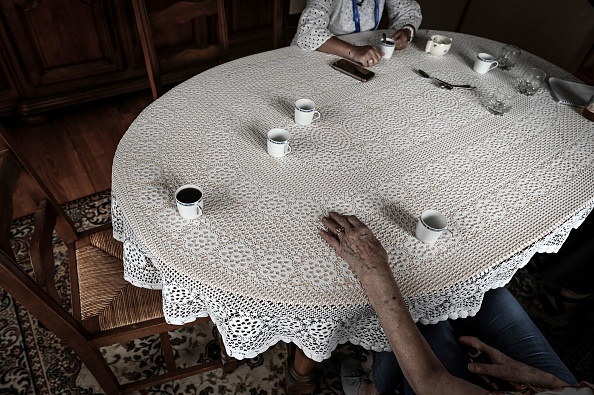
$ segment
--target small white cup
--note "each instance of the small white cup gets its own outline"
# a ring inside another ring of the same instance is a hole
[[[178,188],[175,193],[175,197],[178,211],[183,218],[190,219],[195,219],[202,215],[203,211],[203,194],[201,190],[198,186],[187,184],[189,185],[184,185]]]
[[[390,38],[386,38],[386,40],[380,39],[380,51],[383,52],[383,59],[389,59],[392,57],[395,47],[395,42],[394,40]]]
[[[446,230],[447,224],[447,218],[437,210],[427,210],[422,212],[416,228],[416,237],[422,242],[430,244],[435,243],[442,233]]]
[[[452,38],[447,37],[442,35],[433,35],[426,45],[425,52],[429,53],[435,56],[441,56],[446,54],[450,50],[452,43]]]
[[[479,53],[473,67],[474,71],[480,74],[485,74],[492,69],[497,67],[499,63],[494,59],[496,58],[487,53]]]
[[[315,120],[319,119],[321,115],[316,109],[315,103],[309,99],[298,99],[295,104],[295,122],[301,125],[309,125]]]
[[[277,128],[270,130],[267,134],[267,153],[273,157],[282,157],[291,152],[290,140],[291,136],[289,132],[283,129]]]

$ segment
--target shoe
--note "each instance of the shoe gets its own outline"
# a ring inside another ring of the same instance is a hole
[[[342,361],[341,366],[341,378],[342,388],[345,394],[346,395],[358,395],[358,391],[362,383],[365,378],[365,375],[362,369],[360,361],[352,357],[348,357]]]

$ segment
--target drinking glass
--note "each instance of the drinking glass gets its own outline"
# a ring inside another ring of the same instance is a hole
[[[509,70],[514,67],[517,61],[521,54],[521,49],[513,45],[505,45],[501,50],[498,56],[499,68],[503,70]]]
[[[498,87],[493,90],[490,96],[487,104],[487,108],[492,114],[497,115],[502,115],[510,111],[516,96],[516,92],[509,88],[505,87]]]
[[[517,80],[516,85],[517,89],[520,93],[528,96],[533,95],[538,91],[544,80],[547,74],[543,71],[535,68],[530,68],[525,71],[523,75]]]

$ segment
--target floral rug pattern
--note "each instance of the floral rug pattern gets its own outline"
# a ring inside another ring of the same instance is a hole
[[[0,395],[59,394],[104,394],[95,379],[72,351],[0,288]],[[149,395],[225,394],[273,395],[284,394],[285,368],[287,349],[285,343],[280,343],[256,358],[240,361],[235,372],[226,375],[219,369],[155,387],[147,391]],[[554,321],[535,318],[537,324],[559,354],[579,380],[594,381],[594,303],[580,307],[564,325],[558,325]],[[114,372],[123,382],[160,372],[164,367],[157,336],[105,348],[103,352]],[[214,338],[212,323],[170,333],[180,365],[215,358],[219,352],[218,345]],[[319,384],[315,394],[341,394],[340,375],[340,362],[345,355],[353,355],[364,361],[363,368],[370,369],[372,354],[358,346],[346,344],[339,346],[330,359],[316,365]],[[110,216],[110,192],[106,192],[78,200],[63,206],[80,230],[106,223]],[[32,216],[14,220],[12,232],[13,243],[18,248],[17,259],[26,267],[29,261],[25,251],[33,224]],[[69,299],[66,249],[56,236],[56,269],[57,283],[62,285],[59,291],[65,301]],[[517,297],[528,309],[530,301]],[[527,284],[521,277],[518,283]],[[517,276],[524,276],[520,271]]]

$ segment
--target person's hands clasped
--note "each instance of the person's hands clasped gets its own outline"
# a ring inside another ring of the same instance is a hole
[[[344,216],[334,212],[330,212],[328,216],[322,218],[321,223],[330,231],[320,230],[320,235],[350,266],[358,277],[364,272],[370,270],[388,266],[388,257],[387,253],[381,244],[373,234],[370,229],[355,216]]]
[[[392,37],[394,39],[395,43],[395,49],[397,50],[401,50],[407,47],[411,32],[407,29],[402,29],[395,31],[395,32]]]
[[[351,60],[358,62],[365,67],[370,67],[375,65],[380,62],[382,57],[382,53],[375,47],[370,45],[364,46],[355,46],[351,51]]]
[[[568,384],[559,379],[551,374],[524,364],[509,357],[500,351],[484,343],[475,337],[469,336],[461,336],[458,341],[462,344],[473,347],[488,357],[493,363],[489,364],[474,362],[469,363],[468,368],[471,372],[479,375],[489,384],[497,390],[488,377],[492,377],[504,380],[511,383],[527,384],[546,389],[559,388]]]

